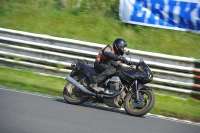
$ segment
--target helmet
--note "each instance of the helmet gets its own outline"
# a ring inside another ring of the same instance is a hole
[[[113,47],[116,53],[117,53],[122,56],[124,53],[124,48],[127,47],[127,44],[125,40],[121,38],[117,38],[113,43]]]

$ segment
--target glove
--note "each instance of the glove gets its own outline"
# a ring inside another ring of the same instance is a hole
[[[121,56],[120,55],[119,60],[123,63],[127,63],[128,61],[125,57]]]
[[[116,68],[116,70],[121,70],[122,69],[122,65],[118,65]]]
[[[130,61],[129,62],[128,60],[127,65],[134,65],[134,62]]]

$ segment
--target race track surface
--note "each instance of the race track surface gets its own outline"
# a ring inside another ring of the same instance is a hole
[[[124,111],[117,111],[113,109],[100,107],[87,104],[77,106],[68,104],[61,98],[54,98],[41,96],[2,89],[0,89],[0,133],[124,133],[177,133],[200,133],[200,126],[181,122],[162,119],[152,117],[148,116],[140,117],[135,117],[127,115]]]

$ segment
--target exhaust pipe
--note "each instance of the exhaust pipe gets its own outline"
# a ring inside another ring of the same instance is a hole
[[[69,76],[66,76],[66,80],[67,80],[77,87],[78,88],[84,92],[88,94],[94,95],[96,94],[92,92],[87,89],[80,84],[75,80]]]

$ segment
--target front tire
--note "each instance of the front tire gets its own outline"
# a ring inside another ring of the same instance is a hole
[[[83,103],[87,101],[88,101],[89,97],[86,97],[83,92],[72,84],[73,83],[68,82],[65,86],[63,92],[63,96],[67,103],[78,105]],[[79,81],[80,79],[76,77],[78,76],[73,76],[75,77],[71,77],[74,78],[77,82],[81,82]],[[82,82],[83,83],[79,83],[82,84],[84,86],[88,85],[86,84]]]
[[[140,117],[148,113],[153,107],[155,102],[155,98],[153,92],[150,90],[146,90],[146,89],[144,90],[139,90],[139,94],[140,100],[139,102],[135,102],[134,94],[128,93],[125,99],[124,106],[126,112],[131,115],[134,116]]]

